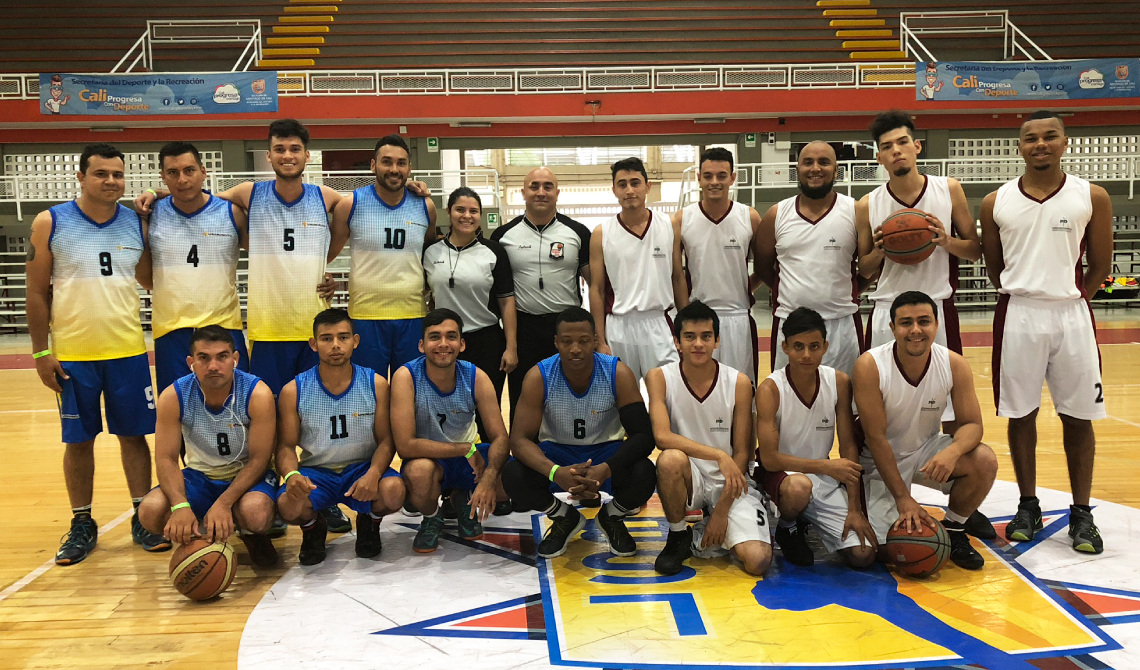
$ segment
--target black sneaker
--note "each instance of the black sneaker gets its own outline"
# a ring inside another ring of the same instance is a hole
[[[794,565],[808,568],[814,564],[814,555],[807,542],[805,525],[797,521],[794,527],[788,528],[778,525],[775,534],[775,538],[785,558]]]
[[[449,506],[455,515],[459,532],[461,538],[467,540],[477,540],[483,538],[483,528],[479,520],[471,517],[472,508],[469,502],[460,503],[459,501],[467,497],[462,495],[453,495]]]
[[[1007,540],[1012,541],[1024,542],[1033,540],[1037,531],[1043,529],[1043,523],[1039,503],[1034,501],[1020,502],[1014,518],[1006,525],[1005,534]]]
[[[611,553],[617,556],[632,556],[636,554],[636,544],[625,525],[623,517],[609,515],[606,510],[602,508],[595,517],[595,524],[606,538]]]
[[[666,543],[664,548],[655,560],[654,568],[657,573],[667,576],[677,575],[683,569],[685,561],[692,557],[692,543],[693,533],[687,525],[684,531],[669,531]]]
[[[959,567],[969,570],[980,570],[984,565],[984,558],[973,548],[970,539],[963,526],[949,522],[943,523],[949,537],[951,546],[949,559]]]
[[[413,550],[417,553],[433,553],[438,547],[440,535],[444,526],[444,520],[441,514],[431,517],[424,517],[413,541]]]
[[[442,496],[439,502],[439,506],[442,510],[441,515],[446,520],[456,520],[459,515],[456,509],[453,505],[453,501],[459,500],[458,494],[454,494],[450,495]]]
[[[401,509],[403,515],[410,518],[414,518],[422,516],[422,514],[415,507],[410,501],[405,501]]]
[[[1092,513],[1074,505],[1070,507],[1069,528],[1068,533],[1072,541],[1073,548],[1078,552],[1096,554],[1103,553],[1103,543],[1099,531],[1094,522]]]
[[[64,566],[71,565],[83,561],[96,546],[98,531],[98,527],[95,521],[89,517],[72,519],[70,529],[61,540],[61,545],[55,557],[55,564]]]
[[[984,540],[989,540],[996,539],[997,535],[996,531],[987,516],[979,511],[976,511],[969,516],[964,524],[964,528],[966,533],[974,537]]]
[[[275,516],[273,523],[270,529],[264,534],[271,539],[276,539],[286,536],[288,525],[280,516]]]
[[[276,565],[279,560],[278,554],[270,539],[264,534],[239,534],[240,539],[242,540],[249,554],[252,564],[258,567],[271,567]]]
[[[352,525],[350,521],[341,510],[338,505],[333,505],[320,511],[319,514],[324,520],[327,526],[328,532],[335,533],[344,533],[348,532],[352,529]]]
[[[172,545],[171,541],[159,534],[152,533],[142,526],[136,510],[131,522],[131,533],[133,542],[142,546],[143,549],[148,552],[163,552],[171,549]]]
[[[553,558],[563,554],[570,539],[585,527],[586,519],[575,508],[571,507],[565,516],[551,518],[551,525],[537,548],[538,556],[545,558]]]
[[[328,529],[324,516],[318,513],[314,518],[315,523],[308,529],[302,528],[302,541],[298,557],[299,563],[305,566],[320,564],[326,558],[326,540]]]
[[[382,543],[380,535],[380,520],[374,519],[368,514],[358,513],[356,519],[356,531],[355,552],[358,557],[367,558],[373,558],[380,555],[382,550]]]
[[[492,513],[495,516],[505,516],[510,514],[514,511],[512,502],[508,500],[497,502],[497,503]]]

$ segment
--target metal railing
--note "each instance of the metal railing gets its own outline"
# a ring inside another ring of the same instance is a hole
[[[39,175],[0,176],[0,203],[14,203],[18,220],[23,220],[23,204],[34,202],[62,202],[79,196],[80,190],[76,177],[68,175],[51,176]],[[410,178],[426,182],[435,196],[444,196],[458,186],[468,186],[480,194],[487,210],[499,207],[501,193],[498,171],[486,167],[461,170],[413,170]],[[369,171],[332,171],[306,170],[302,178],[304,182],[324,185],[345,193],[374,182],[375,176]],[[204,188],[216,192],[225,191],[241,182],[274,179],[273,172],[212,172],[207,175]],[[132,199],[149,188],[161,189],[165,187],[158,175],[127,175],[124,199]]]
[[[1021,175],[1024,169],[1024,161],[1019,158],[954,158],[917,161],[917,169],[924,174],[952,177],[964,183],[1004,183]],[[1140,174],[1140,154],[1106,155],[1077,155],[1064,156],[1061,167],[1067,172],[1094,182],[1120,182],[1129,184],[1129,200],[1135,196],[1135,184]],[[753,204],[758,201],[757,194],[764,190],[795,188],[798,178],[796,162],[739,164],[735,166],[737,178],[733,188],[735,198],[745,201],[751,199]],[[835,186],[851,195],[855,186],[877,186],[888,179],[887,171],[875,161],[840,161],[837,165]],[[698,168],[694,166],[683,170],[679,206],[683,207],[699,198],[699,187],[696,180]],[[749,194],[751,198],[742,198],[742,194]]]
[[[1003,37],[1003,59],[1015,60],[1019,54],[1027,60],[1054,60],[1022,31],[1010,21],[1007,10],[983,11],[907,12],[900,12],[900,41],[903,51],[917,60],[934,61],[938,60],[922,42],[917,35],[932,34],[988,34],[1001,33]]]
[[[114,73],[131,73],[138,67],[143,71],[152,72],[154,67],[153,47],[157,45],[174,44],[245,44],[244,48],[230,72],[245,71],[256,65],[262,56],[262,29],[260,19],[204,19],[200,20],[148,20],[146,30],[109,72]]]

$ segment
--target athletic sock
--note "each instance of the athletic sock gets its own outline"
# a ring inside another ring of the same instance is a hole
[[[968,517],[967,516],[963,516],[953,512],[952,510],[947,509],[945,516],[945,521],[955,523],[961,525],[965,523]]]
[[[796,526],[797,519],[792,518],[788,518],[781,516],[778,522],[778,527],[785,529],[790,529]]]
[[[436,518],[440,516],[442,510],[441,506],[437,505],[437,509],[431,514],[423,514],[423,518]]]
[[[1020,504],[1025,505],[1029,504],[1035,507],[1039,507],[1040,503],[1039,499],[1035,496],[1020,496]]]
[[[1081,505],[1074,504],[1072,507],[1080,509],[1086,512],[1090,512],[1091,514],[1092,508],[1090,505]]]
[[[77,519],[90,519],[92,506],[90,505],[72,508],[73,517]]]
[[[138,498],[131,498],[132,502],[133,508],[137,511],[143,499],[144,498],[140,497]]]
[[[688,526],[687,522],[683,518],[681,521],[675,522],[669,522],[669,532],[682,532],[686,530]]]
[[[369,512],[369,516],[374,520],[378,521],[382,519],[384,515],[378,515],[372,512]]]
[[[617,503],[616,499],[611,499],[603,508],[608,515],[612,517],[623,517],[628,515],[632,511],[625,508]]]
[[[947,519],[943,523],[943,527],[949,532],[964,532],[964,526],[962,522],[951,521]]]
[[[314,518],[304,523],[300,524],[300,528],[303,530],[308,530],[312,529],[315,525],[317,521],[317,517],[315,515]]]
[[[571,508],[571,507],[556,497],[554,497],[551,505],[547,508],[543,510],[545,514],[551,518],[560,518],[566,516]]]

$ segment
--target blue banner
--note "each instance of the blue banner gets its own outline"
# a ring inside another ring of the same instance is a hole
[[[1134,58],[1053,61],[1001,62],[916,62],[916,101],[988,100],[1055,100],[1140,97],[1140,59]]]
[[[98,115],[121,116],[183,114],[211,115],[278,111],[277,72],[234,72],[230,73],[198,74],[83,75],[55,73],[40,74],[40,112],[45,115]]]

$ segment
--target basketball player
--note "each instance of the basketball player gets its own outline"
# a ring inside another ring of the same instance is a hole
[[[661,452],[656,460],[658,493],[670,528],[666,545],[653,564],[657,572],[668,576],[677,574],[695,550],[724,549],[740,559],[747,574],[763,575],[771,563],[772,551],[767,513],[757,491],[750,491],[744,474],[754,449],[751,421],[752,383],[746,375],[712,357],[719,343],[720,320],[717,312],[697,299],[678,311],[674,322],[675,342],[682,360],[649,371],[646,380],[654,437]],[[686,509],[700,509],[708,506],[712,513],[692,531],[686,523]]]
[[[1112,268],[1112,203],[1104,188],[1061,170],[1061,159],[1069,144],[1062,120],[1052,112],[1043,111],[1033,114],[1020,128],[1019,148],[1026,165],[1023,175],[985,197],[981,214],[987,273],[1000,294],[994,322],[993,384],[998,416],[1009,417],[1008,438],[1021,498],[1015,518],[1006,526],[1007,539],[1028,542],[1042,526],[1040,503],[1036,496],[1036,419],[1040,407],[1042,380],[1046,381],[1063,429],[1063,440],[1074,502],[1070,508],[1069,535],[1076,551],[1100,554],[1104,545],[1089,507],[1096,440],[1091,421],[1106,417],[1094,318],[1088,303]],[[1082,271],[1082,250],[1088,262]]]
[[[554,324],[558,314],[568,307],[582,305],[581,279],[589,280],[590,230],[576,220],[556,211],[559,192],[557,178],[549,168],[539,166],[526,175],[522,189],[526,212],[493,232],[490,238],[502,245],[508,257],[514,281],[518,331],[527,335],[518,341],[518,363],[508,374],[508,395],[512,423],[526,373],[540,361],[556,353]]]
[[[300,525],[303,536],[298,560],[303,565],[315,565],[325,560],[327,523],[324,515],[314,513],[342,502],[357,512],[355,554],[366,559],[378,556],[383,549],[378,527],[383,516],[401,508],[405,491],[402,480],[390,465],[394,455],[388,421],[389,387],[386,381],[370,369],[351,363],[358,340],[347,312],[336,308],[322,311],[314,318],[312,346],[321,362],[298,376],[281,390],[276,463],[284,485],[277,499],[278,511],[287,522]],[[302,448],[299,461],[295,448]]]
[[[680,240],[692,286],[690,299],[699,300],[717,311],[720,329],[724,334],[714,352],[715,358],[730,367],[745,373],[754,384],[757,376],[756,326],[749,313],[753,300],[749,285],[748,255],[761,221],[757,210],[730,199],[730,189],[736,178],[732,153],[718,147],[705,150],[700,156],[698,180],[701,190],[701,200],[672,215],[674,237]]]
[[[755,244],[754,260],[757,273],[773,290],[774,311],[771,335],[771,369],[776,372],[788,364],[788,356],[784,350],[781,323],[795,308],[806,307],[818,312],[826,321],[827,345],[822,364],[849,375],[864,346],[855,264],[858,246],[855,218],[855,200],[834,190],[837,162],[834,149],[826,142],[814,140],[801,149],[797,164],[799,195],[788,198],[769,208],[761,222]]]
[[[196,328],[217,324],[229,330],[234,342],[239,370],[248,371],[241,310],[236,288],[239,247],[248,247],[247,215],[240,207],[202,190],[206,175],[196,146],[183,142],[172,142],[163,146],[159,153],[161,176],[171,196],[155,202],[148,218],[149,252],[153,269],[152,326],[154,337],[156,378],[160,393],[185,373],[186,358],[191,355],[189,343]]]
[[[349,278],[349,311],[361,340],[357,356],[360,363],[385,377],[417,356],[421,320],[425,313],[424,270],[421,257],[426,244],[436,240],[436,208],[431,198],[416,195],[407,188],[410,171],[410,149],[400,135],[388,135],[376,143],[370,169],[375,175],[375,183],[357,189],[341,200],[334,214],[332,243],[327,253],[330,262],[339,254],[346,240],[351,239],[351,268]]]
[[[210,325],[194,330],[190,338],[191,355],[184,361],[192,373],[181,377],[159,395],[155,444],[155,465],[159,485],[145,497],[139,509],[140,520],[151,532],[160,533],[183,545],[200,536],[210,542],[225,542],[236,526],[255,566],[266,567],[276,564],[279,557],[266,533],[273,524],[278,476],[269,468],[277,419],[273,397],[267,386],[254,376],[238,369],[241,353],[235,349],[231,331],[218,325]],[[186,468],[179,468],[179,458],[184,444]]]
[[[598,352],[619,357],[640,380],[650,369],[678,360],[666,314],[672,307],[682,308],[689,300],[681,263],[680,240],[666,215],[649,210],[645,204],[651,186],[641,159],[632,157],[615,162],[611,168],[614,193],[621,205],[622,212],[599,226],[592,232],[590,250],[591,259],[590,310],[597,325]]]
[[[821,364],[830,348],[826,321],[817,311],[801,306],[790,312],[782,322],[781,348],[788,363],[771,374],[757,389],[756,420],[760,459],[764,468],[757,478],[781,513],[775,536],[786,559],[795,565],[809,566],[814,563],[813,553],[806,541],[806,520],[815,526],[828,552],[837,551],[848,565],[862,569],[875,560],[876,538],[861,508],[862,488],[859,448],[855,435],[850,378],[845,372]],[[840,459],[828,458],[836,435],[839,441]]]
[[[136,271],[143,279],[149,272],[137,272],[147,240],[138,214],[118,204],[125,188],[123,153],[109,144],[88,145],[81,154],[78,176],[81,192],[78,198],[38,214],[32,224],[27,262],[27,320],[37,372],[42,383],[57,394],[65,447],[63,470],[74,517],[54,560],[61,566],[82,562],[95,547],[98,527],[91,515],[94,466],[93,441],[103,429],[100,395],[106,404],[107,430],[118,437],[128,487],[135,509],[151,487],[151,460],[145,435],[155,432],[155,401],[139,313],[140,303],[136,287]],[[132,520],[132,540],[150,552],[170,549],[170,541],[143,528],[136,513]]]
[[[563,490],[578,499],[599,498],[599,491],[611,492],[614,498],[600,508],[594,520],[615,556],[633,556],[637,547],[622,519],[646,503],[652,494],[656,481],[654,464],[648,458],[654,447],[652,427],[634,373],[618,358],[597,352],[598,339],[593,316],[583,308],[571,307],[559,314],[556,323],[556,355],[543,360],[525,377],[515,425],[511,433],[511,450],[514,457],[503,469],[503,484],[517,510],[542,510],[552,522],[536,552],[545,559],[563,554],[570,539],[585,526],[586,519],[575,508],[554,496],[552,490]]]
[[[444,522],[438,501],[441,492],[450,493],[450,501],[457,515],[460,538],[475,541],[483,536],[482,522],[492,513],[497,504],[499,474],[509,455],[507,433],[494,388],[487,374],[470,362],[457,359],[464,348],[462,317],[449,309],[434,309],[422,319],[421,356],[407,363],[393,374],[392,433],[403,464],[401,473],[407,483],[409,500],[424,516],[413,542],[413,551],[429,554],[437,549]],[[489,443],[477,443],[476,412],[482,416]]]
[[[919,483],[949,493],[949,505],[943,522],[951,541],[950,559],[961,568],[976,570],[984,566],[984,558],[972,547],[964,525],[987,495],[997,474],[997,461],[991,449],[980,441],[983,433],[980,408],[974,390],[972,373],[964,357],[935,342],[938,331],[938,306],[930,296],[917,291],[902,291],[891,304],[890,321],[895,341],[873,347],[858,358],[853,376],[854,395],[870,456],[862,459],[868,518],[881,548],[891,527],[914,532],[922,522],[933,526],[931,518],[910,494],[910,483]],[[953,404],[958,426],[952,436],[939,431],[948,397]]]

